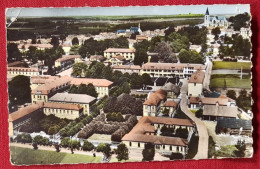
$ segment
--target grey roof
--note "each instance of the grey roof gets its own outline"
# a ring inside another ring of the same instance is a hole
[[[205,14],[205,15],[209,15],[208,7]]]
[[[166,83],[161,89],[167,91],[172,91],[176,94],[178,94],[180,92],[180,88],[176,85],[170,82]]]
[[[229,117],[237,118],[238,116],[238,109],[237,107],[227,106],[210,105],[204,105],[203,114],[203,115],[212,116]]]
[[[217,122],[217,126],[215,127],[220,128],[224,128],[239,129],[240,129],[242,126],[244,130],[251,130],[252,128],[252,121],[250,120],[234,119],[229,119],[225,118],[223,119],[218,119]]]
[[[93,97],[85,94],[79,94],[63,93],[58,93],[56,94],[50,98],[49,97],[49,101],[57,102],[61,102],[76,103],[80,103],[85,104],[90,103],[95,100],[97,99]]]

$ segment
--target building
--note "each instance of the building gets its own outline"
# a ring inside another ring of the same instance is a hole
[[[11,136],[15,135],[16,132],[19,131],[20,126],[21,126],[32,119],[33,117],[37,117],[39,113],[41,113],[42,104],[40,103],[36,104],[33,104],[26,107],[22,108],[17,111],[10,114],[9,115],[9,136]]]
[[[31,99],[32,103],[43,102],[48,102],[48,99],[58,92],[62,92],[68,89],[69,89],[70,85],[71,78],[67,76],[63,76],[58,78],[54,78],[51,80],[49,80],[45,83],[35,88],[31,91]],[[42,81],[41,77],[39,78],[40,80],[38,81]],[[35,81],[38,79],[34,78]]]
[[[205,65],[199,64],[180,63],[146,63],[142,65],[141,73],[140,73],[141,75],[145,73],[149,74],[152,77],[165,77],[169,78],[173,77],[188,78],[196,71],[199,70],[205,70]]]
[[[116,31],[117,36],[130,36],[131,34],[136,33],[141,34],[142,32],[141,27],[140,29],[140,24],[139,22],[138,27],[132,27],[129,29],[121,29]]]
[[[99,79],[83,78],[72,78],[70,84],[73,85],[79,86],[81,84],[85,84],[87,85],[91,83],[95,87],[96,91],[98,94],[98,98],[100,98],[106,96],[106,95],[109,96],[109,90],[113,83],[113,82],[110,81],[105,79]]]
[[[85,94],[81,94],[63,93],[58,93],[56,94],[50,98],[49,97],[49,102],[54,102],[68,104],[66,103],[81,105],[79,106],[83,107],[83,114],[89,115],[90,111],[90,106],[96,102],[96,98],[93,97]]]
[[[217,98],[207,97],[190,97],[188,105],[190,109],[202,109],[204,105],[218,105],[216,104],[223,106],[234,106],[232,107],[236,106],[236,104],[235,100],[229,98],[222,95],[221,96]]]
[[[129,148],[139,148],[143,149],[147,143],[151,143],[155,145],[155,150],[157,151],[168,152],[176,152],[181,153],[185,156],[187,152],[187,147],[189,142],[189,138],[185,139],[177,137],[169,137],[161,136],[158,134],[162,126],[166,126],[171,127],[176,129],[181,127],[182,128],[187,128],[190,133],[194,133],[194,123],[186,119],[165,118],[159,117],[142,117],[138,122],[136,126],[127,134],[122,138],[122,142]]]
[[[8,63],[7,67],[23,67],[24,63],[20,61],[14,61],[16,62]]]
[[[94,61],[102,62],[106,60],[106,58],[104,56],[100,55],[91,55],[89,59],[89,61],[93,62]]]
[[[7,75],[11,75],[15,76],[17,75],[32,76],[39,76],[40,74],[40,70],[37,68],[32,68],[16,67],[7,67]]]
[[[190,45],[189,49],[193,51],[197,51],[195,52],[200,53],[202,49],[202,46],[200,45]]]
[[[130,73],[128,74],[137,73],[139,76],[141,69],[142,68],[138,65],[114,65],[110,67],[114,70],[112,71],[119,71],[123,73]]]
[[[73,104],[67,104],[69,103],[64,104],[60,103],[46,102],[47,103],[43,103],[43,111],[45,115],[50,115],[52,114],[59,118],[66,118],[72,120],[73,120],[83,115],[83,107],[79,106],[81,105]]]
[[[204,26],[209,27],[222,27],[226,28],[230,25],[229,24],[225,16],[210,16],[208,8],[207,8],[206,12],[204,16]]]
[[[180,87],[170,82],[169,82],[165,84],[161,89],[167,92],[167,98],[174,99],[180,94]]]
[[[161,110],[161,105],[162,107],[167,99],[167,92],[163,90],[159,89],[161,90],[158,90],[153,93],[149,93],[147,99],[143,104],[143,116],[158,116]]]
[[[203,114],[202,119],[205,120],[215,121],[219,119],[227,118],[234,119],[238,119],[238,117],[240,113],[238,109],[238,107],[227,106],[223,106],[216,104],[218,105],[204,105],[203,112]]]
[[[123,48],[109,48],[104,51],[104,56],[105,58],[110,59],[112,56],[116,55],[120,54],[119,55],[123,56],[126,60],[129,60],[133,61],[135,56],[135,49]]]
[[[252,136],[252,131],[253,129],[252,124],[252,120],[248,120],[234,119],[229,119],[223,118],[225,119],[219,119],[217,120],[216,131],[217,134],[222,134],[222,133],[226,134],[235,135],[243,135]]]
[[[250,41],[252,34],[252,32],[250,28],[246,28],[242,27],[240,30],[240,35],[245,39],[249,39]]]
[[[53,47],[53,45],[49,44],[19,44],[18,47],[19,50],[23,52],[26,51],[30,50],[29,49],[29,47],[32,47],[30,46],[35,47],[38,49],[41,50],[49,49]]]
[[[30,85],[31,83],[30,87],[32,91],[33,90],[38,87],[46,83],[48,83],[59,79],[61,77],[57,76],[44,75],[40,76],[32,76],[30,79]]]
[[[56,60],[55,61],[55,67],[61,67],[61,68],[73,65],[75,63],[77,63],[82,62],[81,57],[80,55],[63,55],[62,58],[60,58]]]
[[[202,95],[203,89],[203,83],[205,75],[205,72],[201,70],[198,70],[192,74],[191,77],[188,82],[188,96],[198,97]]]
[[[113,65],[111,66],[116,65],[121,65],[125,64],[126,60],[124,57],[119,54],[113,56],[112,57],[104,62],[104,63],[108,65]]]

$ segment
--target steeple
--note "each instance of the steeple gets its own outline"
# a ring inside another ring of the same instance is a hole
[[[209,15],[208,6],[205,14],[205,15]]]

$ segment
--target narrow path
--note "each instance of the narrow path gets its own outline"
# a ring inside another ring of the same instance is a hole
[[[208,59],[207,66],[205,73],[205,77],[203,83],[203,88],[208,89],[206,90],[211,90],[209,88],[211,76],[212,70],[212,65],[213,65],[211,61],[209,60]]]
[[[206,126],[205,125],[200,119],[195,117],[193,113],[190,111],[189,111],[187,103],[188,103],[187,96],[187,79],[186,81],[184,78],[183,83],[181,90],[181,104],[180,102],[181,109],[189,118],[195,122],[198,133],[199,138],[198,151],[194,158],[192,159],[207,159],[208,157],[208,138],[209,138]]]

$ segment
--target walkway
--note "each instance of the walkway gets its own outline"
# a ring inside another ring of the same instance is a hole
[[[198,151],[194,158],[192,159],[207,159],[208,157],[208,138],[209,138],[206,126],[205,125],[200,119],[195,117],[194,115],[188,108],[187,92],[188,85],[186,79],[184,79],[183,82],[183,84],[181,88],[181,101],[180,106],[181,104],[181,109],[189,118],[195,122],[198,133],[199,139]]]
[[[208,59],[207,63],[207,67],[205,72],[205,76],[203,84],[203,88],[208,89],[206,90],[211,90],[209,88],[211,76],[212,70],[212,65],[213,65],[211,61],[207,58]]]

